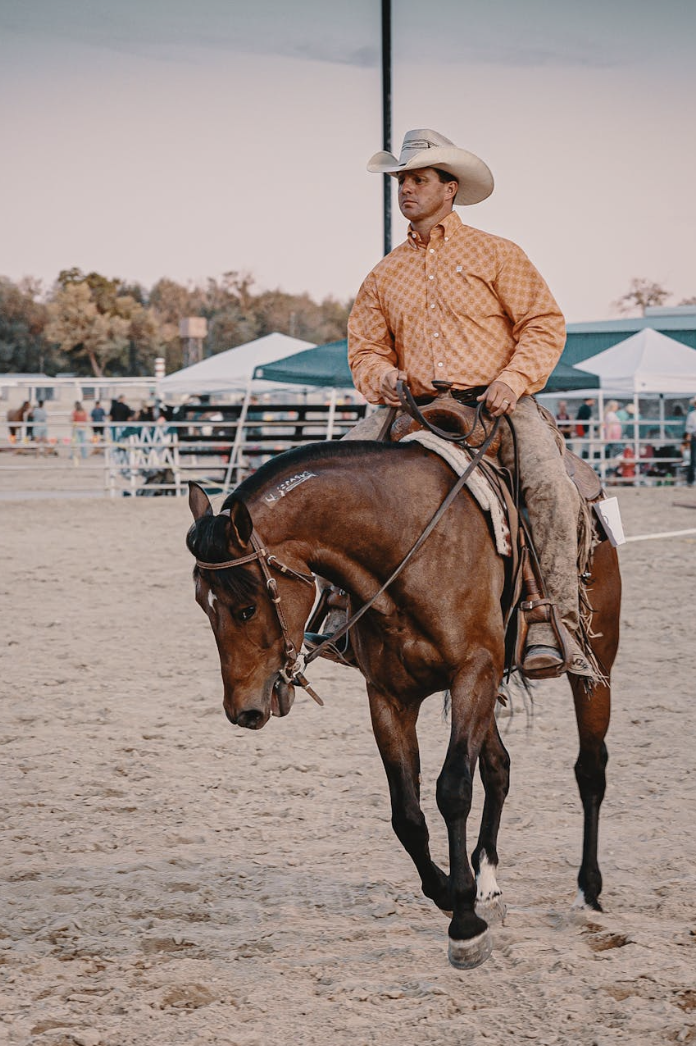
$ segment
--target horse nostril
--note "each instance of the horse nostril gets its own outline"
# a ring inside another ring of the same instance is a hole
[[[263,724],[264,716],[262,712],[258,710],[249,710],[239,714],[237,721],[237,725],[243,728],[252,729],[257,729]]]

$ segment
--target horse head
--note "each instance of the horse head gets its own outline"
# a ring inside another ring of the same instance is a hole
[[[272,716],[288,715],[294,700],[293,669],[302,643],[305,623],[314,600],[315,590],[312,576],[285,566],[265,549],[255,533],[251,515],[245,503],[233,494],[225,502],[222,511],[216,515],[204,490],[195,483],[190,483],[189,503],[194,519],[186,539],[188,548],[196,558],[194,574],[196,600],[207,616],[214,634],[219,654],[224,689],[223,706],[230,723],[250,729],[261,729]],[[275,570],[288,575],[276,580]],[[297,579],[307,582],[306,586],[295,584]]]

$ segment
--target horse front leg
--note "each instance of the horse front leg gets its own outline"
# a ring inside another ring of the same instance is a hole
[[[368,685],[368,692],[373,730],[386,773],[390,792],[393,830],[413,861],[420,876],[424,895],[445,911],[452,909],[448,877],[432,860],[429,848],[429,834],[425,818],[420,805],[420,759],[416,728],[420,705],[403,705],[396,699]]]
[[[452,704],[452,724],[450,741],[444,765],[437,783],[437,802],[447,826],[449,842],[451,892],[453,905],[453,916],[449,928],[449,961],[455,967],[469,969],[478,966],[490,956],[492,945],[487,923],[475,913],[477,887],[467,854],[467,820],[471,809],[473,777],[477,759],[490,730],[502,667],[499,674],[485,650],[480,650],[477,658],[478,664],[460,673],[451,688]]]
[[[476,898],[478,913],[484,912],[488,916],[504,913],[504,907],[499,899],[501,895],[496,876],[498,865],[497,841],[504,803],[509,790],[510,768],[510,758],[501,740],[496,721],[493,717],[479,755],[479,768],[485,792],[485,797],[478,841],[472,856],[472,865],[476,875],[477,893]]]

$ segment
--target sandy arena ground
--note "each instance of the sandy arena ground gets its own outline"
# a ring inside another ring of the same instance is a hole
[[[483,1043],[598,1046],[696,1043],[696,822],[694,634],[696,615],[696,535],[630,543],[621,549],[625,599],[601,837],[605,914],[573,911],[582,817],[573,774],[576,740],[570,693],[564,680],[537,685],[531,716],[522,703],[501,724],[513,762],[512,788],[501,828],[499,879],[509,908],[505,924],[494,927],[494,955],[475,972],[457,972],[446,963],[446,918],[419,894],[416,871],[392,834],[386,784],[372,735],[362,681],[356,672],[321,662],[310,669],[311,680],[327,702],[322,710],[301,692],[290,716],[255,734],[230,727],[222,712],[218,660],[210,627],[193,600],[190,558],[183,544],[190,517],[184,499],[23,499],[0,503],[5,568],[0,582],[3,730],[1,749],[4,828],[0,921],[0,974],[4,983],[0,1042],[49,1046],[273,1046],[277,1043],[324,1046],[460,1046]],[[621,490],[625,529],[630,536],[696,527],[696,493],[683,487]],[[448,735],[438,696],[425,704],[421,720],[424,796],[435,856],[444,861],[446,840],[433,794]]]

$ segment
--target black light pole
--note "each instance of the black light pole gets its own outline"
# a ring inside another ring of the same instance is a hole
[[[391,0],[382,0],[382,93],[383,149],[391,153]],[[391,252],[391,175],[383,175],[384,249],[384,256]]]

